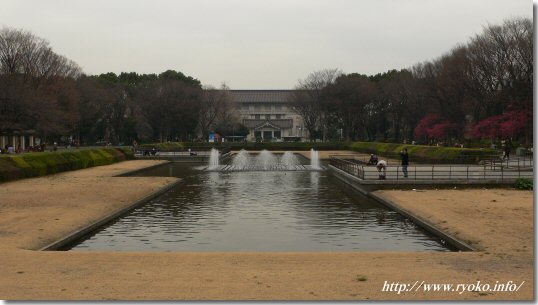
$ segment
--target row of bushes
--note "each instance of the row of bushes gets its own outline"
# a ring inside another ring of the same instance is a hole
[[[399,152],[407,147],[411,160],[423,162],[442,163],[446,162],[471,163],[475,163],[480,160],[498,158],[500,153],[493,149],[471,148],[439,147],[435,146],[419,145],[414,145],[394,143],[362,142],[354,142],[348,147],[352,150],[365,153],[372,153],[389,158],[399,158]]]
[[[154,148],[160,151],[183,151],[188,149],[195,150],[209,150],[214,147],[217,148],[223,148],[228,147],[235,150],[243,149],[250,150],[261,150],[265,149],[270,150],[309,150],[313,148],[317,150],[345,150],[349,149],[349,143],[339,142],[278,142],[225,142],[221,143],[193,142],[168,142],[164,143],[143,144],[139,148],[146,149],[150,149]]]
[[[105,148],[101,149],[89,149],[73,150],[54,152],[43,152],[27,153],[19,155],[0,155],[0,182],[8,181],[17,179],[42,176],[55,173],[86,168],[95,166],[111,164],[120,161],[133,158],[133,153],[131,149],[125,148]]]
[[[139,146],[139,148],[144,149],[150,149],[154,148],[160,151],[180,151],[185,150],[185,146],[183,142],[166,142],[162,143],[144,144],[143,144]],[[190,143],[195,145],[201,144],[205,144],[203,143]],[[212,143],[208,143],[206,144],[210,144]]]
[[[313,148],[317,150],[351,150],[364,153],[374,153],[387,158],[399,158],[399,152],[405,148],[408,149],[411,159],[418,162],[433,162],[437,163],[450,162],[474,163],[480,160],[499,157],[499,153],[493,149],[441,147],[422,145],[416,145],[393,143],[369,142],[292,142],[251,142],[199,143],[177,142],[168,142],[166,143],[145,144],[140,147],[146,149],[155,148],[160,151],[181,151],[189,149],[196,151],[204,150],[208,150],[214,147],[219,148],[223,148],[228,147],[232,149],[263,150],[309,150]]]
[[[491,147],[492,143],[491,139],[473,139],[471,140],[466,140],[464,143],[466,147],[473,148],[487,147]],[[509,145],[513,148],[521,147],[528,148],[532,147],[532,142],[528,143],[516,140],[512,140]],[[499,149],[503,147],[503,142],[505,141],[498,139],[496,139],[493,143]]]

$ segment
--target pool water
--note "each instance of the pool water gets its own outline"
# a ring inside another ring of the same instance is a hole
[[[152,176],[172,176],[184,179],[178,186],[98,231],[73,247],[74,251],[318,251],[451,251],[439,239],[422,230],[413,223],[378,203],[357,193],[333,176],[329,171],[317,172],[270,171],[262,172],[208,172],[201,170],[199,164],[179,163],[170,163],[137,175]]]

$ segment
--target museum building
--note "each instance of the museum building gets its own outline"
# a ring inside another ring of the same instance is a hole
[[[249,132],[246,141],[301,141],[308,137],[308,132],[305,128],[301,116],[295,112],[292,102],[294,90],[230,90],[231,96],[239,110],[241,123],[248,128]]]

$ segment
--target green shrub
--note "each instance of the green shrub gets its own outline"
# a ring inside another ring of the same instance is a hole
[[[64,151],[52,152],[41,152],[27,153],[19,155],[0,155],[0,181],[7,181],[24,178],[42,176],[55,173],[86,168],[101,165],[111,164],[120,161],[133,158],[133,153],[131,149],[121,148],[105,148],[101,149],[85,149]]]
[[[147,149],[155,148],[161,151],[182,151],[190,149],[193,150],[208,150],[212,148],[224,148],[228,147],[234,150],[246,149],[249,150],[261,150],[265,149],[270,150],[309,150],[313,148],[319,150],[345,150],[349,149],[349,143],[341,142],[224,142],[220,143],[196,142],[169,142],[165,143],[149,143],[140,145],[140,148]]]
[[[481,160],[486,159],[499,158],[497,150],[489,149],[442,147],[422,145],[417,145],[394,143],[366,142],[226,142],[218,143],[196,142],[168,142],[164,143],[143,144],[139,147],[147,149],[155,148],[161,151],[183,151],[189,149],[196,151],[208,150],[212,148],[230,148],[234,150],[246,149],[247,150],[309,150],[313,148],[317,150],[351,150],[369,154],[374,153],[386,158],[399,158],[399,152],[407,147],[412,162],[427,163],[448,163],[452,162],[465,163],[476,163]]]
[[[132,148],[130,147],[122,147],[117,149],[117,153],[118,153],[120,158],[122,155],[125,160],[130,160],[134,159],[134,152]]]
[[[495,150],[489,149],[461,148],[429,146],[423,145],[416,145],[393,143],[365,142],[355,142],[350,145],[350,149],[356,151],[366,153],[374,153],[387,158],[399,158],[399,152],[406,148],[408,149],[411,161],[427,162],[436,163],[452,162],[475,163],[482,159],[488,158],[497,158],[499,153]]]
[[[184,149],[184,147],[183,142],[165,142],[163,143],[154,143],[144,144],[140,145],[140,148],[151,149],[151,148],[155,148],[160,151],[179,151]]]
[[[516,181],[515,186],[517,189],[526,190],[533,190],[533,180],[529,178],[518,178]]]

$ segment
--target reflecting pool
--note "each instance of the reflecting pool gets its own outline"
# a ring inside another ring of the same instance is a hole
[[[326,171],[211,172],[200,170],[200,164],[172,163],[138,174],[146,176],[174,176],[184,179],[178,186],[97,232],[71,249],[75,251],[293,251],[450,251],[439,239],[418,228],[415,224],[376,202],[360,195]]]

